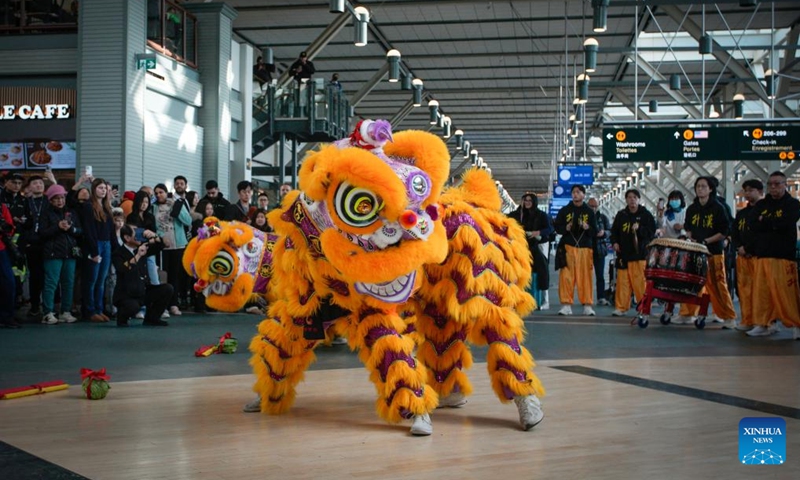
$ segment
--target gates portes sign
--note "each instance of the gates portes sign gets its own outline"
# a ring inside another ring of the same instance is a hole
[[[738,126],[734,127],[711,127],[699,128],[677,127],[605,128],[603,132],[603,160],[607,162],[638,162],[684,160],[689,161],[700,161],[781,160],[790,161],[800,157],[800,127],[792,126]]]

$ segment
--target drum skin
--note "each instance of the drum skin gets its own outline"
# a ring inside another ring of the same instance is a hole
[[[655,239],[648,247],[645,274],[646,279],[653,282],[653,286],[659,291],[694,296],[699,295],[705,283],[708,270],[708,260],[707,250],[704,246],[685,241],[673,239]]]

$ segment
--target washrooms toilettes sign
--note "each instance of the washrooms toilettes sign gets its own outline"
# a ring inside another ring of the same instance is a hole
[[[746,465],[781,465],[786,463],[786,423],[783,418],[775,417],[745,417],[739,421],[739,461]]]

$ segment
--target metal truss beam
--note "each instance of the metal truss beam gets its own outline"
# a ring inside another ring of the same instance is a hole
[[[754,82],[746,82],[745,86],[751,91],[760,99],[766,103],[771,104],[773,100],[768,99],[765,91],[758,81],[748,69],[743,66],[735,59],[718,43],[712,40],[713,42],[712,54],[737,77],[743,79],[752,79]],[[699,41],[703,34],[703,29],[695,22],[687,17],[683,23],[683,27],[686,32]],[[673,5],[663,5],[658,8],[665,13],[676,22],[681,22],[684,16],[684,11]],[[782,102],[774,101],[774,110],[777,117],[795,117],[794,112]]]
[[[669,81],[654,67],[640,55],[630,55],[638,67],[655,80],[665,93],[678,103],[692,118],[703,118],[702,112],[698,108],[694,107],[691,101],[685,96],[681,92],[673,90],[669,88]]]

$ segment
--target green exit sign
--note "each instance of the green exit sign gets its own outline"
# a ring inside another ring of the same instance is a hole
[[[137,69],[142,69],[151,70],[156,68],[157,62],[155,54],[147,54],[143,55],[137,55]]]

